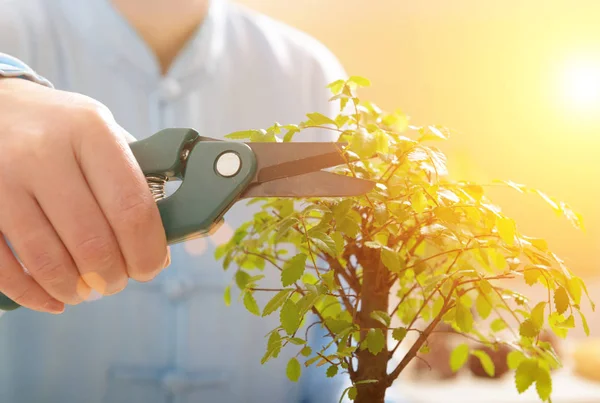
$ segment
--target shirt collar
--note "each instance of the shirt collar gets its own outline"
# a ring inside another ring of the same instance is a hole
[[[72,25],[75,34],[89,42],[97,52],[98,62],[106,62],[113,66],[125,64],[151,79],[158,79],[161,75],[158,62],[150,49],[133,28],[112,4],[110,0],[60,0],[64,5],[61,10],[65,15],[68,23]],[[208,73],[215,71],[217,63],[224,51],[226,34],[225,35],[228,0],[209,0],[209,7],[207,15],[202,23],[174,61],[167,75],[170,77],[179,78],[204,71]]]

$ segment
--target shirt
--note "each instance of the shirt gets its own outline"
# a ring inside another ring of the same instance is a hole
[[[262,319],[249,314],[237,298],[229,308],[223,301],[223,290],[233,282],[234,269],[225,272],[213,256],[216,246],[230,238],[234,228],[250,218],[251,208],[239,202],[225,215],[225,224],[215,235],[172,246],[172,265],[150,283],[131,282],[123,293],[74,306],[57,316],[21,309],[5,314],[0,321],[0,401],[11,403],[198,403],[258,403],[331,402],[339,400],[341,385],[325,377],[323,367],[313,370],[305,369],[300,383],[292,383],[285,378],[287,360],[300,350],[286,347],[279,357],[262,366],[259,362],[266,348],[266,334],[278,325],[277,314]],[[0,0],[0,50],[25,62],[59,89],[83,93],[109,106],[119,124],[140,140],[166,127],[192,127],[204,136],[220,138],[233,131],[267,127],[275,123],[300,123],[308,112],[333,113],[326,84],[346,75],[337,60],[322,44],[305,34],[272,19],[223,0],[213,0],[207,17],[164,77],[152,52],[108,0]],[[333,140],[325,135],[303,133],[302,140]],[[264,304],[269,295],[262,295],[259,304]]]

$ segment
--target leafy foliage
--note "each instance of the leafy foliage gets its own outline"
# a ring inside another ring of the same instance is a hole
[[[378,184],[370,194],[356,198],[274,199],[251,200],[262,208],[251,220],[237,229],[231,240],[215,252],[226,268],[237,265],[235,279],[245,306],[254,315],[262,315],[253,295],[256,291],[274,293],[262,311],[263,317],[279,312],[280,326],[270,333],[262,363],[277,357],[283,347],[298,349],[298,354],[288,363],[287,374],[292,381],[299,380],[302,360],[305,367],[327,365],[327,377],[347,372],[353,384],[344,392],[352,401],[389,387],[417,354],[428,350],[426,340],[441,322],[484,346],[494,347],[504,343],[511,348],[507,363],[515,373],[515,386],[522,393],[534,384],[542,401],[550,400],[552,386],[550,371],[561,365],[550,344],[540,341],[539,334],[545,328],[564,338],[576,324],[575,311],[587,333],[587,324],[580,308],[582,294],[587,294],[584,282],[572,273],[544,240],[523,235],[518,225],[486,196],[487,186],[502,186],[524,194],[536,194],[578,228],[584,228],[580,217],[565,204],[539,191],[511,181],[498,181],[485,185],[449,179],[445,156],[435,144],[448,138],[449,130],[438,126],[412,126],[402,111],[388,113],[356,96],[356,88],[370,84],[365,78],[353,77],[331,83],[332,101],[340,104],[340,113],[334,118],[311,112],[305,122],[234,133],[228,137],[253,141],[291,141],[304,131],[318,128],[336,133],[340,141],[347,144],[343,152],[348,164],[335,169],[338,174],[373,180]],[[472,350],[464,343],[451,354],[451,368],[458,371],[471,355],[478,358],[487,374],[494,375],[494,363],[484,351]],[[547,299],[533,302],[511,289],[512,280],[547,289]],[[307,346],[311,327],[323,326],[329,337],[318,350]],[[255,273],[270,270],[279,272],[281,288],[258,288],[262,276]],[[401,345],[406,353],[394,369],[387,371],[389,360]],[[231,301],[229,287],[224,300]],[[405,337],[415,331],[416,339]]]

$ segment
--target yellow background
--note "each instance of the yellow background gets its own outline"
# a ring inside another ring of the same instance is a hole
[[[566,96],[565,87],[570,64],[580,62],[600,70],[600,0],[561,1],[523,0],[498,1],[486,0],[410,0],[237,0],[242,3],[292,25],[316,37],[337,55],[349,73],[368,77],[374,85],[362,94],[385,109],[401,109],[410,115],[414,124],[441,124],[456,131],[444,148],[448,153],[451,173],[455,178],[485,181],[508,179],[536,187],[568,203],[585,217],[587,233],[574,230],[565,220],[557,217],[547,205],[532,196],[523,196],[511,191],[493,191],[494,201],[520,223],[520,229],[528,235],[545,237],[574,270],[582,275],[597,275],[597,251],[600,246],[600,213],[598,208],[600,161],[600,104],[578,105]]]

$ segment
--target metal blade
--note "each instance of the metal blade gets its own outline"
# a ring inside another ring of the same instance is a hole
[[[287,177],[267,182],[250,185],[239,198],[270,197],[292,197],[297,198],[320,197],[344,197],[359,196],[367,193],[374,188],[376,182],[336,174],[324,171],[316,171],[297,176]]]
[[[246,143],[255,153],[257,160],[257,175],[255,181],[259,183],[272,181],[283,178],[295,176],[323,169],[340,165],[346,162],[342,154],[342,143],[311,142],[285,143]]]

